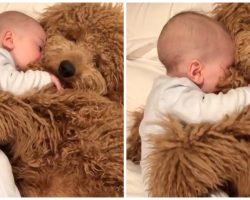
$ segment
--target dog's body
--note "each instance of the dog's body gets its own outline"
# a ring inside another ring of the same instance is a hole
[[[113,6],[109,4],[95,4],[66,4],[56,5],[50,8],[44,14],[41,20],[47,34],[47,41],[41,62],[33,67],[50,71],[58,76],[66,88],[63,92],[56,92],[54,88],[46,88],[40,91],[27,94],[21,97],[16,97],[1,91],[0,105],[1,131],[0,138],[5,150],[11,162],[15,179],[22,196],[119,196],[123,196],[123,107],[122,103],[123,95],[123,14],[121,5]]]

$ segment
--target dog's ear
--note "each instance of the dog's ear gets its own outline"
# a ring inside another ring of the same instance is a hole
[[[42,18],[40,22],[41,25],[48,34],[49,34],[51,30],[54,35],[54,31],[57,31],[68,40],[72,42],[77,42],[81,38],[84,33],[85,32],[81,30],[81,27],[78,27],[75,25],[70,24],[58,27],[57,30],[54,30],[53,27],[49,21],[50,20],[46,20],[46,18]]]
[[[47,33],[48,34],[54,34],[59,33],[65,37],[67,39],[74,42],[83,34],[82,27],[85,24],[78,24],[74,21],[66,20],[68,19],[67,12],[65,12],[65,4],[61,3],[63,4],[58,4],[47,8],[45,12],[41,14],[40,18],[38,20],[41,25]],[[75,6],[77,4],[68,4],[68,9]],[[67,21],[67,23],[64,22]],[[54,25],[57,24],[56,26]]]
[[[70,41],[72,42],[76,42],[75,43],[79,40],[80,40],[80,39],[84,33],[81,29],[81,27],[78,27],[78,28],[75,26],[70,26],[67,28],[68,27],[64,27],[65,30],[62,29],[61,31],[65,38]]]
[[[110,70],[109,63],[112,64],[109,62],[109,58],[107,58],[106,59],[105,54],[98,53],[95,53],[93,57],[93,62],[95,67],[96,67],[106,80],[107,82],[108,92],[105,96],[109,98],[110,100],[115,101],[123,105],[123,80],[121,80],[122,83],[118,84],[113,80],[111,79],[113,78],[106,75],[112,73],[111,70],[108,74],[107,72],[106,74],[107,70]],[[115,75],[114,76],[115,78]]]

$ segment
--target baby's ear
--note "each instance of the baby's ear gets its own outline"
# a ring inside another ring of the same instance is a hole
[[[202,71],[203,67],[200,61],[195,59],[193,60],[192,61],[188,67],[188,71],[187,74],[189,79],[193,81],[193,82],[199,86],[203,85],[204,79]]]
[[[2,46],[9,51],[13,50],[14,48],[13,33],[11,31],[7,31],[3,34],[2,41]]]

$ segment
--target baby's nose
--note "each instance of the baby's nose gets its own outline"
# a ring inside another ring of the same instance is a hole
[[[75,68],[73,64],[69,61],[67,60],[63,60],[60,64],[58,70],[59,75],[63,77],[70,77],[74,75],[75,73]]]

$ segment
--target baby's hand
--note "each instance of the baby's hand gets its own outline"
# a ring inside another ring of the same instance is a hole
[[[55,75],[51,74],[50,73],[52,83],[55,85],[58,91],[63,90],[62,86],[59,80]]]

